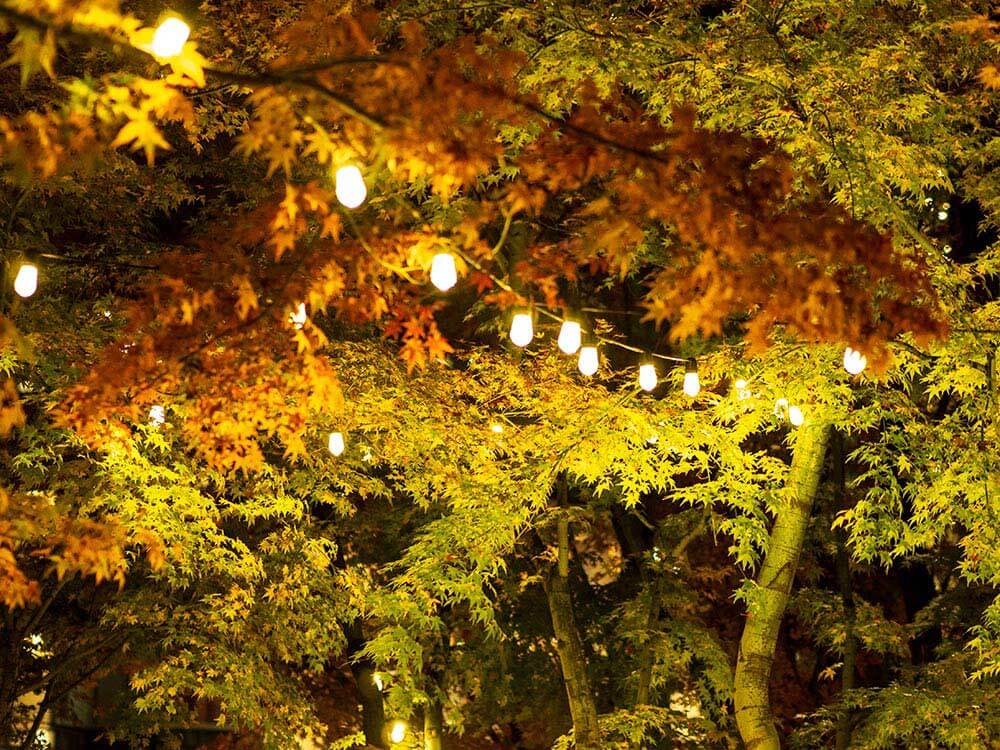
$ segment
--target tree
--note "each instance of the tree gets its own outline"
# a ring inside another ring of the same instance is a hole
[[[968,214],[993,223],[994,29],[976,5],[670,4],[649,8],[410,3],[376,12],[321,3],[207,4],[176,55],[156,45],[152,14],[58,1],[0,3],[19,89],[11,88],[1,125],[10,274],[29,251],[42,252],[42,294],[6,308],[8,356],[2,418],[10,444],[8,522],[0,528],[0,562],[12,644],[48,616],[54,635],[108,636],[130,656],[60,668],[21,644],[4,671],[4,716],[13,716],[21,661],[44,673],[56,696],[99,668],[129,669],[140,710],[121,729],[135,735],[175,723],[193,697],[218,701],[225,725],[258,732],[270,747],[321,734],[309,681],[349,653],[370,744],[385,744],[385,718],[423,717],[430,748],[444,723],[481,729],[499,719],[543,724],[537,742],[569,729],[531,684],[559,662],[577,746],[720,745],[737,725],[747,746],[777,747],[782,700],[768,696],[769,679],[812,658],[815,674],[797,678],[823,705],[798,736],[868,746],[900,742],[982,746],[996,721],[968,710],[995,690],[996,604],[945,614],[946,583],[912,607],[907,627],[939,631],[939,653],[923,653],[909,672],[898,665],[902,635],[853,582],[931,549],[957,552],[963,585],[993,599],[992,461],[992,240],[950,235],[949,216]],[[496,334],[515,307],[535,314],[539,331],[586,305],[611,367],[583,382],[550,352],[496,353]],[[693,403],[677,389],[641,398],[617,373],[656,347],[680,363],[697,356],[703,391]],[[956,733],[911,721],[887,724],[914,685],[927,699],[967,709]],[[885,674],[833,702],[819,676],[836,674],[854,642]],[[822,606],[833,518],[842,508],[841,609]],[[425,288],[433,257],[446,252],[469,282],[446,298]],[[359,165],[372,195],[362,209],[345,211],[333,171]],[[852,444],[842,490],[819,449],[831,432]],[[874,373],[853,381],[835,365],[846,344],[865,352]],[[716,623],[734,589],[750,613],[741,637]],[[28,747],[38,727],[17,717],[0,728]],[[972,663],[967,646],[979,651],[979,684],[947,680]],[[346,436],[346,452],[334,459],[323,451],[329,432]],[[100,605],[65,623],[69,597]],[[786,600],[804,636],[790,646]],[[787,430],[791,406],[805,411],[800,431]],[[618,323],[617,310],[646,316],[644,323]],[[56,510],[38,509],[38,493],[57,497]],[[32,362],[21,330],[42,349]],[[965,266],[938,248],[950,239]],[[975,640],[961,631],[982,618]]]

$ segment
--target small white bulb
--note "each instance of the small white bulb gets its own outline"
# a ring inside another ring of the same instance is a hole
[[[699,394],[700,390],[700,380],[698,375],[696,362],[692,360],[687,365],[684,377],[683,386],[683,390],[686,395],[693,398]]]
[[[865,356],[860,352],[850,347],[846,347],[844,355],[843,364],[846,371],[852,375],[858,375],[866,368],[867,360]]]
[[[498,423],[493,423],[490,427],[491,431],[497,434],[502,434],[504,430],[504,426]]]
[[[558,346],[561,351],[566,354],[571,355],[578,351],[582,342],[582,331],[579,323],[571,320],[565,320],[561,326],[558,338]]]
[[[340,432],[330,432],[328,440],[328,450],[334,457],[342,455],[345,449],[345,440],[343,434]]]
[[[638,380],[640,387],[647,392],[652,391],[656,388],[658,381],[655,365],[651,363],[644,363],[639,366]]]
[[[775,401],[774,410],[774,415],[782,419],[787,418],[789,403],[786,398],[780,398]]]
[[[23,298],[27,298],[33,295],[37,289],[38,275],[38,267],[31,263],[25,262],[20,266],[14,282],[14,289],[17,294]]]
[[[530,313],[522,312],[514,315],[512,319],[509,336],[512,343],[519,347],[524,347],[531,343],[533,339],[533,328],[532,317]]]
[[[406,723],[398,720],[392,724],[390,732],[390,738],[391,742],[397,744],[402,742],[406,736]]]
[[[434,286],[441,291],[449,291],[457,282],[457,270],[454,256],[449,253],[443,252],[435,255],[432,262],[430,273],[430,279]]]
[[[747,380],[743,379],[737,379],[734,383],[735,392],[738,400],[745,400],[751,397],[751,392],[748,388]]]
[[[307,313],[305,303],[299,303],[294,311],[289,314],[289,322],[293,325],[295,329],[300,330],[303,328],[307,320]]]
[[[804,422],[804,415],[801,409],[797,405],[793,405],[788,408],[788,419],[790,424],[795,427],[801,426]]]
[[[348,165],[339,168],[335,174],[335,194],[339,202],[344,206],[350,209],[358,208],[365,200],[367,195],[367,190],[361,170],[356,165]]]
[[[939,210],[937,214],[938,220],[943,221],[947,220],[949,215],[947,210]]]
[[[154,427],[161,427],[165,422],[165,407],[161,405],[153,405],[150,409],[148,417],[149,417],[149,423]]]
[[[599,358],[597,346],[588,345],[580,348],[579,352],[578,367],[580,373],[588,377],[594,375],[597,371],[599,367]]]
[[[190,27],[182,19],[175,17],[171,17],[164,20],[155,30],[151,45],[151,49],[157,57],[166,58],[174,57],[180,54],[190,35]]]

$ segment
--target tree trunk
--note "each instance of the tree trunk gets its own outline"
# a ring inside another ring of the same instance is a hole
[[[351,658],[351,667],[362,708],[362,716],[363,728],[367,745],[378,748],[388,749],[383,700],[381,692],[376,684],[374,666],[368,659],[354,657],[364,648],[364,638],[360,619],[356,619],[344,629],[347,639],[348,653]]]
[[[442,750],[443,746],[443,711],[440,702],[436,701],[432,701],[424,708],[424,750]]]
[[[557,569],[548,576],[546,591],[560,663],[574,728],[575,745],[578,750],[599,750],[601,746],[596,706],[588,674],[584,646],[575,621],[571,596],[567,578],[559,575]]]
[[[769,546],[757,579],[754,606],[746,621],[740,644],[734,683],[734,697],[737,724],[747,750],[780,750],[780,741],[770,704],[769,681],[779,629],[789,596],[822,471],[830,429],[826,423],[802,426],[796,443],[788,481],[786,504],[779,511],[771,533]]]

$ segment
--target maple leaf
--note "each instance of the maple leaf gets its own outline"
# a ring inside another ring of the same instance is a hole
[[[170,150],[170,146],[154,123],[144,116],[139,116],[125,124],[119,131],[116,137],[110,144],[113,149],[123,145],[131,144],[131,150],[144,150],[148,165],[153,166],[156,149]]]

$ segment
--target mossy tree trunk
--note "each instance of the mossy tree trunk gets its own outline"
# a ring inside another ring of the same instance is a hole
[[[817,423],[802,427],[796,443],[788,481],[787,503],[779,511],[772,530],[769,545],[757,579],[756,599],[746,621],[740,644],[734,683],[734,695],[737,724],[747,750],[780,750],[780,741],[770,703],[769,682],[779,630],[786,607],[821,476],[830,432],[829,424]]]
[[[441,703],[437,700],[433,700],[424,708],[424,750],[443,750],[443,712]]]
[[[588,674],[585,649],[575,619],[568,578],[560,575],[557,568],[550,575],[545,586],[561,669],[566,690],[574,729],[575,747],[579,750],[597,750],[601,747],[596,706]]]
[[[352,657],[351,670],[354,677],[362,709],[362,723],[367,745],[376,748],[388,748],[383,697],[375,681],[375,669],[370,660],[357,656],[365,646],[361,619],[355,619],[344,629],[347,640],[348,654]]]

